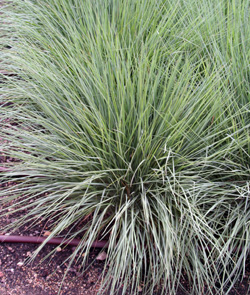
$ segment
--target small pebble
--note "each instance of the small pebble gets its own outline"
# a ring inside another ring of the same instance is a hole
[[[98,260],[102,261],[106,259],[107,257],[107,253],[103,251],[104,252],[99,253],[97,257],[96,256],[96,260]]]
[[[43,235],[44,236],[48,236],[52,233],[49,231],[45,231]]]
[[[17,265],[19,266],[23,266],[25,264],[22,262],[18,262]]]

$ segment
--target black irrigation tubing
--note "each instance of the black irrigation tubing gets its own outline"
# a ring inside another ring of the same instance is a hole
[[[0,243],[5,243],[3,242],[10,243],[26,243],[41,244],[48,238],[44,237],[35,237],[27,236],[7,235],[0,235]],[[51,238],[45,243],[48,244],[59,245],[74,246],[78,246],[81,241],[80,239],[76,239],[66,240],[63,238]],[[94,241],[91,246],[93,248],[108,248],[109,241],[105,240],[101,240],[103,241]],[[240,247],[235,247],[232,252],[242,252],[244,248]],[[206,250],[211,251],[211,249],[208,245]]]
[[[11,243],[28,243],[41,244],[48,238],[44,237],[33,237],[27,236],[7,235],[0,235],[0,243],[6,242]],[[51,238],[45,243],[48,244],[59,245],[74,246],[78,246],[81,241],[80,239],[65,240],[64,238]],[[102,241],[94,241],[91,246],[91,247],[96,248],[108,248],[108,243],[107,239]]]

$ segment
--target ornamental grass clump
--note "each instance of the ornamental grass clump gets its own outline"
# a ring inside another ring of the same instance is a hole
[[[108,240],[107,256],[100,295],[107,289],[111,295],[117,292],[133,294],[176,294],[184,279],[190,283],[189,294],[226,294],[243,275],[250,246],[249,159],[250,152],[249,129],[250,76],[249,71],[250,43],[249,1],[205,0],[201,1],[133,0],[15,0],[7,2],[5,12],[6,22],[3,27],[1,67],[15,75],[3,77],[0,113],[2,118],[0,136],[3,140],[2,149],[7,156],[17,159],[17,163],[7,163],[0,175],[3,183],[11,182],[15,184],[0,191],[1,202],[13,207],[15,211],[27,209],[27,213],[11,227],[16,227],[31,221],[36,222],[42,218],[54,220],[49,239],[64,233],[65,240],[81,236],[81,241],[70,258],[71,264],[77,256],[84,268],[92,243],[96,240]],[[37,250],[41,250],[46,241]]]

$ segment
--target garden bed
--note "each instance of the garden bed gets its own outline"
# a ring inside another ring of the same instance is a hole
[[[249,165],[250,149],[250,66],[247,62],[250,58],[250,24],[249,1],[205,0],[201,3],[196,0],[183,1],[149,0],[69,0],[10,0],[4,2],[1,43],[0,160],[1,189],[0,194],[1,218],[0,223],[2,234],[14,234],[53,239],[80,240],[73,248],[62,243],[57,246],[1,243],[2,252],[0,277],[6,292],[55,293],[62,283],[62,294],[81,294],[95,292],[102,286],[100,293],[129,295],[184,294],[194,295],[241,294],[248,292],[250,238],[250,169]],[[108,247],[97,251],[95,241],[102,241]],[[102,262],[98,261],[98,251],[106,251]],[[28,267],[23,261],[31,256],[35,259]],[[39,264],[40,259],[46,257],[46,263]],[[22,285],[32,289],[23,291]]]

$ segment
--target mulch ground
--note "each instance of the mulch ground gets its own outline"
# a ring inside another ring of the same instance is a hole
[[[85,273],[80,272],[77,266],[70,267],[68,274],[64,280],[63,279],[64,273],[68,265],[62,262],[72,253],[72,249],[64,249],[54,255],[52,260],[48,260],[40,264],[39,261],[47,255],[54,247],[47,245],[37,257],[33,263],[28,265],[23,264],[24,260],[31,255],[36,248],[36,246],[29,244],[13,244],[8,243],[0,245],[0,294],[4,295],[10,294],[25,295],[51,295],[58,294],[61,287],[61,294],[73,295],[87,294],[92,295],[96,294],[100,284],[100,277],[103,267],[101,262],[94,261],[96,254],[94,251],[90,256],[90,262],[94,262]]]
[[[22,295],[52,295],[56,294],[65,295],[82,295],[80,294],[96,295],[100,286],[104,263],[103,261],[95,260],[101,249],[94,249],[91,251],[86,270],[83,272],[80,264],[75,261],[71,266],[67,260],[74,250],[73,246],[60,247],[53,245],[46,245],[33,261],[27,264],[27,259],[29,259],[39,245],[24,243],[0,243],[0,295],[7,295],[11,294]],[[48,220],[41,220],[31,228],[28,224],[10,233],[14,235],[37,236],[46,236],[46,232],[49,228],[49,224]],[[0,218],[0,234],[9,234],[9,232],[3,232],[2,229],[8,224],[13,222],[26,212],[14,213],[12,215],[10,211],[8,215]],[[47,257],[49,253],[56,249],[56,251],[49,257]],[[0,212],[3,212],[3,208],[0,207]],[[68,269],[66,277],[63,276]],[[0,190],[5,188],[0,185]]]

